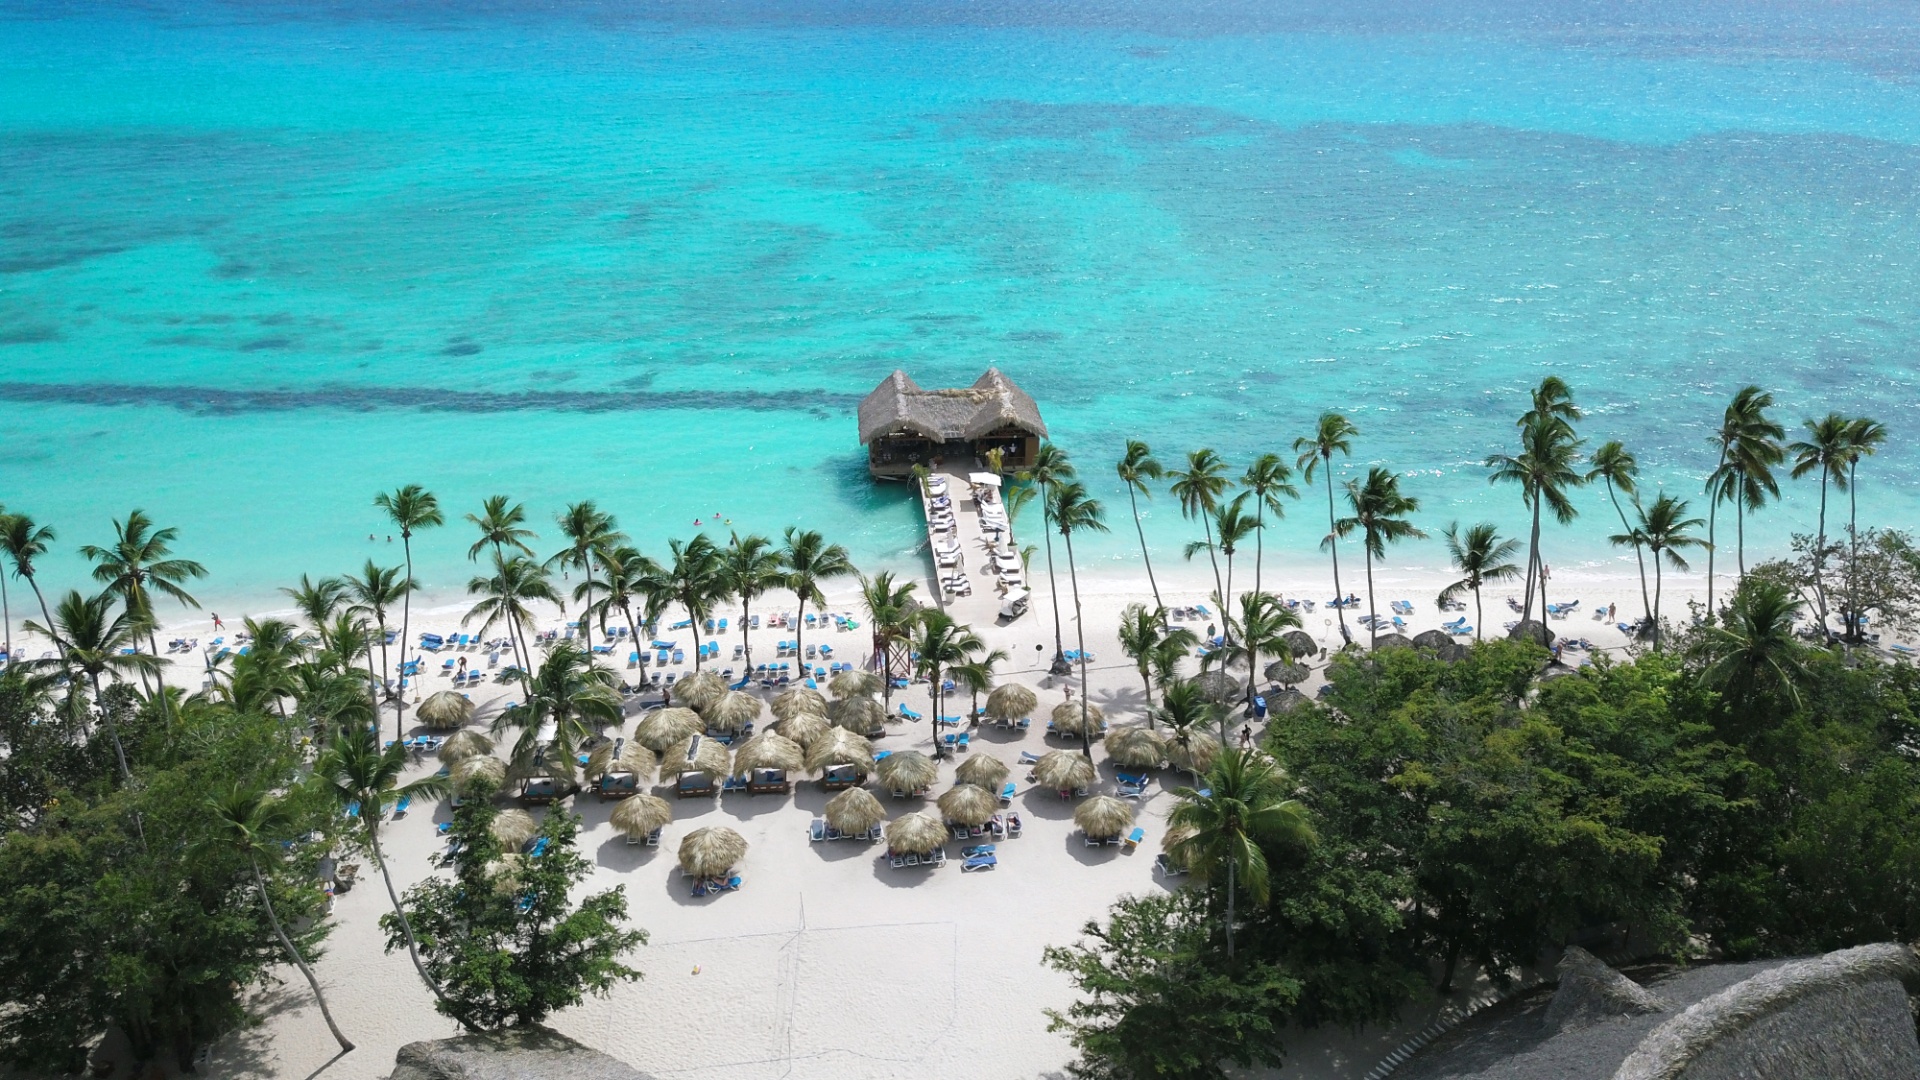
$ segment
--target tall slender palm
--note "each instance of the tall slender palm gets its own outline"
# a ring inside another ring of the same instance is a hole
[[[531,648],[526,642],[535,625],[531,604],[543,602],[563,607],[563,600],[555,589],[546,567],[521,553],[504,557],[496,551],[491,575],[476,575],[468,581],[467,593],[480,599],[462,619],[463,626],[477,619],[481,620],[479,631],[483,635],[491,632],[494,626],[504,624],[514,651],[523,690],[527,688],[532,669]]]
[[[1524,428],[1542,419],[1558,422],[1570,428],[1573,422],[1582,419],[1583,414],[1575,403],[1571,389],[1560,377],[1551,375],[1545,377],[1530,393],[1530,409],[1516,421],[1516,427]]]
[[[344,810],[361,824],[371,857],[380,871],[410,956],[420,978],[443,1004],[452,1009],[441,989],[428,974],[420,958],[416,939],[380,847],[380,828],[389,811],[401,799],[428,798],[446,794],[450,786],[448,779],[433,774],[404,784],[400,782],[409,765],[408,749],[396,740],[382,748],[377,731],[362,718],[338,731],[313,765],[313,776]],[[455,1010],[454,1017],[471,1031],[473,1027]]]
[[[882,672],[883,704],[890,710],[894,676],[892,657],[895,644],[907,640],[913,631],[919,606],[912,595],[916,587],[914,582],[897,583],[891,571],[882,571],[871,578],[861,577],[860,582],[863,606],[867,614],[876,659]]]
[[[531,556],[533,551],[526,541],[537,537],[534,530],[525,527],[526,513],[523,505],[512,501],[507,495],[495,495],[485,498],[480,514],[466,514],[464,519],[478,528],[480,536],[469,548],[468,557],[470,561],[477,561],[479,554],[490,546],[498,556],[510,547],[524,555]]]
[[[1853,452],[1849,435],[1852,421],[1837,412],[1831,412],[1822,419],[1805,419],[1806,438],[1790,443],[1785,450],[1796,458],[1790,476],[1797,479],[1817,470],[1820,477],[1820,501],[1816,539],[1814,584],[1820,624],[1823,634],[1832,635],[1828,625],[1828,605],[1825,592],[1824,565],[1827,549],[1827,496],[1829,485],[1842,492],[1848,491],[1848,467]]]
[[[1049,591],[1052,602],[1056,643],[1055,666],[1064,662],[1064,648],[1057,587],[1051,544],[1051,515],[1052,489],[1060,483],[1072,481],[1077,474],[1066,452],[1049,440],[1039,444],[1032,467],[1019,474],[1019,479],[1039,490],[1047,528],[1043,529],[1049,578]],[[1009,499],[1010,521],[1013,506]]]
[[[992,691],[996,686],[997,666],[1010,660],[1010,653],[1001,649],[994,649],[949,669],[948,675],[959,687],[968,691],[972,698],[969,716],[970,722],[977,723],[981,715],[980,697]]]
[[[626,536],[618,531],[613,516],[598,509],[595,503],[589,500],[569,505],[555,520],[568,545],[548,560],[548,567],[579,568],[585,576],[586,587],[583,594],[590,604],[595,592],[594,568],[596,551],[614,547],[625,541]],[[591,650],[591,627],[585,615],[580,619],[584,645]]]
[[[988,649],[984,641],[968,626],[957,623],[948,613],[929,607],[918,612],[911,638],[916,657],[917,672],[929,678],[934,717],[944,716],[944,676],[953,669],[971,663]],[[937,759],[943,755],[938,722],[933,725],[933,756]]]
[[[1343,640],[1350,640],[1344,617],[1344,594],[1340,582],[1338,563],[1338,534],[1331,459],[1335,451],[1346,457],[1351,455],[1351,441],[1360,434],[1359,429],[1341,414],[1329,411],[1320,415],[1314,435],[1296,439],[1292,447],[1298,455],[1296,465],[1308,483],[1312,483],[1316,470],[1323,474],[1326,487],[1329,529],[1325,544],[1331,555],[1336,600],[1342,601],[1335,606]]]
[[[445,524],[436,496],[420,485],[408,484],[389,493],[378,493],[372,502],[376,508],[382,510],[399,530],[402,539],[406,578],[409,588],[402,598],[403,620],[399,641],[405,667],[405,657],[412,644],[410,633],[410,612],[411,596],[417,586],[412,567],[411,552],[411,538],[416,531]],[[404,715],[405,699],[403,691],[396,701],[396,711]],[[406,680],[403,674],[400,685],[404,689]]]
[[[152,652],[158,653],[152,593],[158,592],[188,607],[199,608],[198,602],[184,589],[182,582],[207,576],[206,568],[196,561],[172,557],[172,545],[178,538],[177,527],[157,528],[142,510],[134,509],[124,521],[114,521],[115,543],[108,548],[85,544],[79,552],[94,563],[93,578],[124,603],[135,638],[145,635]]]
[[[597,556],[606,578],[602,597],[589,606],[589,616],[598,621],[603,631],[612,613],[619,612],[625,621],[636,652],[639,648],[641,625],[651,625],[665,602],[657,587],[662,567],[630,545],[620,545],[610,550],[602,550]],[[642,607],[642,615],[636,619],[634,608],[637,601]]]
[[[1334,535],[1345,536],[1359,530],[1363,537],[1368,591],[1370,644],[1377,644],[1378,622],[1372,567],[1375,559],[1384,559],[1388,545],[1408,538],[1421,538],[1425,535],[1405,518],[1419,509],[1419,501],[1400,492],[1397,476],[1376,465],[1370,469],[1364,484],[1356,478],[1347,480],[1345,487],[1351,515],[1336,522]]]
[[[785,575],[782,570],[780,552],[767,537],[756,535],[741,536],[733,532],[727,546],[721,551],[720,572],[721,584],[725,594],[739,600],[741,604],[740,630],[747,671],[752,669],[751,640],[748,631],[752,600],[784,584]]]
[[[695,671],[702,669],[700,627],[724,594],[721,551],[702,533],[689,541],[669,540],[669,561],[661,567],[665,575],[655,583],[658,592],[686,610],[695,646]]]
[[[303,572],[297,586],[279,590],[294,602],[295,606],[316,630],[329,623],[348,596],[346,584],[339,579],[327,577],[315,580]]]
[[[1619,517],[1624,532],[1632,532],[1632,527],[1618,498],[1621,493],[1631,498],[1637,495],[1638,460],[1618,440],[1606,442],[1594,451],[1589,460],[1590,467],[1584,481],[1590,485],[1597,480],[1605,484],[1609,499]],[[1634,549],[1644,604],[1650,610],[1645,562],[1641,548],[1635,544]]]
[[[1122,611],[1119,629],[1119,640],[1123,653],[1133,660],[1143,682],[1144,706],[1152,724],[1153,693],[1153,662],[1156,655],[1169,641],[1177,641],[1175,647],[1182,656],[1197,644],[1197,637],[1189,627],[1170,627],[1166,622],[1164,608],[1150,610],[1140,603],[1128,604]]]
[[[259,790],[237,783],[225,792],[211,796],[207,800],[220,841],[246,857],[260,901],[278,938],[294,964],[309,984],[325,1022],[343,1053],[354,1051],[355,1046],[344,1034],[335,1021],[316,977],[307,962],[286,931],[273,906],[266,881],[260,869],[259,858],[263,850],[272,856],[274,839],[287,838],[293,831],[294,817],[284,802]]]
[[[802,630],[809,602],[822,609],[826,600],[820,585],[829,581],[857,575],[846,549],[840,545],[827,543],[821,533],[788,526],[783,535],[784,543],[779,555],[784,574],[781,584],[797,595],[798,612],[794,627],[796,635],[796,651],[805,656]]]
[[[1142,440],[1128,439],[1122,459],[1116,464],[1116,472],[1129,494],[1130,506],[1156,608],[1164,608],[1151,567],[1150,555],[1138,509],[1138,499],[1142,496],[1152,499],[1148,481],[1158,481],[1164,477],[1166,471],[1152,455],[1149,445]]]
[[[1767,417],[1766,411],[1775,405],[1773,396],[1756,385],[1748,385],[1737,392],[1724,411],[1721,425],[1710,440],[1717,448],[1719,460],[1707,480],[1705,489],[1710,499],[1708,520],[1708,589],[1707,608],[1710,618],[1714,610],[1715,554],[1717,547],[1717,511],[1720,502],[1753,499],[1764,501],[1767,486],[1758,481],[1762,472],[1772,484],[1765,446],[1769,441],[1784,438],[1784,429]],[[1736,461],[1745,452],[1745,462]]]
[[[381,671],[378,679],[382,697],[396,697],[392,690],[388,648],[389,633],[387,620],[391,607],[400,602],[412,589],[411,579],[402,579],[402,567],[379,567],[369,558],[360,576],[347,575],[344,579],[354,612],[372,617],[379,634],[381,661]],[[396,708],[396,739],[403,737],[403,710]]]
[[[1205,549],[1209,555],[1216,584],[1215,592],[1223,606],[1226,602],[1226,586],[1222,577],[1216,552],[1213,528],[1213,516],[1229,484],[1225,474],[1227,464],[1212,449],[1203,448],[1189,452],[1186,469],[1170,471],[1166,474],[1174,479],[1169,490],[1181,504],[1183,516],[1190,520],[1197,518],[1202,521],[1205,535]],[[1188,557],[1198,550],[1189,546]]]
[[[1486,583],[1510,580],[1520,574],[1520,568],[1510,561],[1519,546],[1518,540],[1498,537],[1496,526],[1490,522],[1477,523],[1461,534],[1458,521],[1446,526],[1443,536],[1454,568],[1464,576],[1446,587],[1439,596],[1444,603],[1469,590],[1473,594],[1475,605],[1475,631],[1477,640],[1484,639],[1484,617],[1481,590]]]
[[[1180,665],[1191,655],[1198,638],[1191,629],[1183,627],[1172,628],[1152,650],[1148,665],[1152,673],[1154,684],[1160,688],[1164,700],[1168,688],[1181,681]],[[1150,712],[1149,721],[1151,727],[1153,720]]]
[[[1191,830],[1187,837],[1175,843],[1171,852],[1200,880],[1216,885],[1223,870],[1225,879],[1225,930],[1228,957],[1233,957],[1237,894],[1242,886],[1255,905],[1265,906],[1269,892],[1269,848],[1303,848],[1316,839],[1305,806],[1289,797],[1284,776],[1271,758],[1248,749],[1223,753],[1210,772],[1206,792],[1184,787],[1175,791],[1179,802],[1169,816],[1169,826]]]
[[[1077,533],[1106,533],[1108,529],[1104,521],[1104,508],[1100,502],[1088,496],[1083,485],[1077,482],[1055,485],[1051,505],[1051,516],[1066,545],[1075,612],[1077,648],[1081,687],[1081,728],[1083,753],[1091,760],[1091,738],[1088,693],[1088,662],[1084,631],[1084,620],[1077,580],[1077,570],[1073,546],[1073,536]]]
[[[573,783],[578,775],[578,749],[606,727],[622,720],[622,707],[613,672],[594,664],[591,653],[563,640],[546,654],[527,691],[527,700],[503,710],[491,725],[494,736],[517,730],[519,734],[509,754],[516,770],[526,770],[544,753],[549,774]]]
[[[1299,489],[1292,482],[1293,471],[1278,454],[1264,453],[1255,458],[1241,479],[1242,486],[1256,498],[1256,571],[1255,592],[1263,592],[1264,530],[1266,513],[1271,512],[1278,518],[1284,517],[1284,506],[1280,498],[1299,499]]]
[[[1577,469],[1580,442],[1564,419],[1545,413],[1529,421],[1521,430],[1522,449],[1519,455],[1495,454],[1486,458],[1490,484],[1505,482],[1519,486],[1531,519],[1522,618],[1530,620],[1537,587],[1542,607],[1541,620],[1545,622],[1545,565],[1540,553],[1542,509],[1551,509],[1560,525],[1571,524],[1578,512],[1568,493],[1583,481]]]
[[[35,561],[47,552],[57,535],[53,527],[37,525],[27,514],[11,513],[0,519],[0,552],[4,552],[13,563],[15,576],[27,582],[35,596],[44,620],[51,625],[52,617],[35,577]]]
[[[1779,497],[1780,490],[1772,468],[1784,461],[1785,451],[1780,442],[1785,433],[1783,427],[1767,418],[1763,412],[1756,410],[1751,421],[1743,425],[1727,452],[1723,464],[1709,480],[1709,485],[1718,499],[1731,503],[1735,510],[1737,565],[1740,575],[1744,578],[1744,521],[1746,516],[1763,508],[1771,500]]]
[[[1849,453],[1848,467],[1849,519],[1848,630],[1848,641],[1859,642],[1864,629],[1858,621],[1857,586],[1855,571],[1858,565],[1857,485],[1857,466],[1862,458],[1874,455],[1887,437],[1887,429],[1878,421],[1865,417],[1857,417],[1850,422],[1848,431]]]
[[[1277,655],[1285,649],[1285,633],[1303,626],[1299,615],[1288,609],[1272,594],[1254,591],[1239,595],[1237,604],[1238,610],[1227,618],[1234,628],[1221,658],[1226,663],[1244,662],[1249,669],[1244,704],[1251,711],[1260,670],[1260,660],[1263,655]]]
[[[1706,522],[1696,517],[1687,517],[1688,503],[1660,492],[1651,507],[1643,507],[1635,500],[1637,523],[1629,532],[1611,537],[1614,544],[1643,546],[1651,555],[1655,571],[1655,587],[1649,618],[1654,648],[1657,652],[1661,647],[1662,556],[1666,565],[1684,573],[1691,567],[1681,553],[1687,549],[1705,547],[1711,552],[1711,543],[1692,534]]]
[[[1801,604],[1783,584],[1762,580],[1743,580],[1737,589],[1725,625],[1708,627],[1701,643],[1708,662],[1702,673],[1702,682],[1726,695],[1736,705],[1749,706],[1758,698],[1773,697],[1797,706],[1801,700],[1798,684],[1806,677],[1804,650],[1793,634],[1793,624]]]
[[[131,781],[130,767],[112,715],[103,698],[101,676],[131,673],[158,676],[165,662],[162,657],[129,649],[137,640],[138,629],[132,616],[123,611],[116,615],[111,611],[117,597],[107,592],[89,598],[72,589],[56,604],[54,617],[48,626],[26,621],[26,629],[57,641],[70,682],[83,674],[88,681],[100,723],[107,730],[123,780]]]

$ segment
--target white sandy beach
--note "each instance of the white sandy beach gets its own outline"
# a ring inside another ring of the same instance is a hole
[[[997,871],[962,875],[956,861],[941,869],[889,868],[881,844],[809,843],[806,829],[828,797],[810,780],[790,796],[729,794],[717,800],[672,800],[676,816],[657,849],[629,845],[606,824],[611,806],[588,794],[572,802],[585,821],[580,848],[597,866],[587,888],[625,887],[632,921],[652,938],[631,960],[646,978],[554,1018],[551,1026],[661,1077],[975,1078],[1060,1076],[1072,1050],[1041,1013],[1072,1000],[1069,982],[1040,964],[1043,946],[1067,942],[1118,895],[1165,888],[1153,867],[1177,775],[1165,770],[1137,811],[1148,838],[1138,851],[1084,847],[1072,821],[1073,803],[1024,785],[1014,804],[1026,822],[1025,836],[1001,843]],[[439,1017],[403,953],[386,955],[377,919],[390,908],[377,874],[364,857],[359,885],[337,898],[334,931],[318,968],[341,1024],[359,1048],[341,1061],[298,976],[265,993],[263,1026],[223,1041],[214,1051],[212,1074],[229,1077],[325,1077],[354,1080],[386,1076],[402,1043],[457,1034],[455,1024]],[[1092,697],[1117,724],[1140,719],[1141,691],[1136,672],[1119,650],[1114,628],[1126,603],[1152,601],[1143,577],[1095,570],[1081,573]],[[1283,1078],[1358,1077],[1440,1010],[1427,1005],[1386,1031],[1302,1033]],[[1063,680],[1044,677],[1054,629],[1043,556],[1035,556],[1033,610],[1010,625],[975,624],[990,643],[1015,657],[1001,677],[1039,689],[1041,717],[1063,698]],[[691,828],[720,822],[749,840],[740,892],[693,899],[674,860],[678,841]],[[1611,649],[1624,646],[1624,636],[1589,613],[1612,601],[1624,621],[1638,614],[1638,579],[1578,570],[1555,574],[1554,599],[1584,601],[1556,630]],[[400,889],[428,875],[445,806],[418,806],[382,834]],[[1265,588],[1318,601],[1305,627],[1326,644],[1337,644],[1327,567],[1280,569],[1270,557]],[[1433,603],[1444,576],[1388,566],[1375,569],[1380,602],[1403,597],[1417,606],[1407,632],[1436,628],[1446,618]],[[1024,780],[1019,753],[1071,746],[1046,738],[1039,724],[1023,737],[981,728],[969,753],[998,755]],[[1212,581],[1203,563],[1155,567],[1167,602],[1203,603]],[[413,632],[455,630],[466,604],[425,596],[413,611]],[[865,661],[870,647],[864,629],[807,634],[845,660]],[[489,682],[472,691],[482,727],[518,689]],[[925,722],[894,727],[879,749],[929,748]],[[1682,614],[1697,581],[1668,582],[1664,611]],[[162,639],[222,637],[202,621],[169,625]],[[1502,592],[1487,596],[1490,633],[1512,618]],[[791,633],[764,628],[755,635],[756,659],[772,658],[774,641]],[[833,592],[828,608],[862,617],[854,591]],[[921,714],[932,714],[925,684],[897,696]],[[1075,647],[1071,596],[1062,595],[1066,647]],[[793,609],[791,598],[773,595],[755,608],[764,613]],[[1364,577],[1342,563],[1342,584],[1364,595]],[[197,690],[202,677],[181,663],[171,677]],[[884,800],[890,813],[919,809],[930,800]],[[1236,566],[1236,587],[1252,585],[1252,559]],[[920,578],[926,596],[932,566],[897,568]],[[446,683],[434,670],[418,689],[429,694]],[[996,605],[989,583],[970,607]],[[947,760],[935,795],[951,783],[954,760]],[[1112,768],[1101,762],[1101,785],[1111,787]],[[951,698],[947,712],[962,713],[969,703]],[[422,775],[438,767],[429,756],[417,766]],[[241,623],[229,613],[225,637]]]

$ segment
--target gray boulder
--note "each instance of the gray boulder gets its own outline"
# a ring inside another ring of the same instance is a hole
[[[607,1055],[540,1026],[407,1044],[399,1050],[390,1080],[652,1080],[649,1076]]]
[[[1536,620],[1528,619],[1517,623],[1507,635],[1513,640],[1526,640],[1534,642],[1543,648],[1551,648],[1557,636],[1544,624]]]

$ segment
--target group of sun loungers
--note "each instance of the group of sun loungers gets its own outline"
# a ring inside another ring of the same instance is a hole
[[[830,826],[824,818],[814,818],[809,827],[809,839],[812,843],[843,840],[851,840],[869,842],[881,840],[884,835],[884,826],[877,825],[864,832],[844,833]]]

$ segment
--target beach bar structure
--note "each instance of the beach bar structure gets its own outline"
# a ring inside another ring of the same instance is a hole
[[[904,371],[896,370],[862,401],[858,411],[860,441],[868,448],[870,473],[877,478],[905,479],[916,465],[932,466],[936,460],[985,464],[989,450],[1001,451],[1000,471],[1008,474],[1029,467],[1047,431],[1035,401],[996,368],[990,368],[968,388],[922,389]]]

